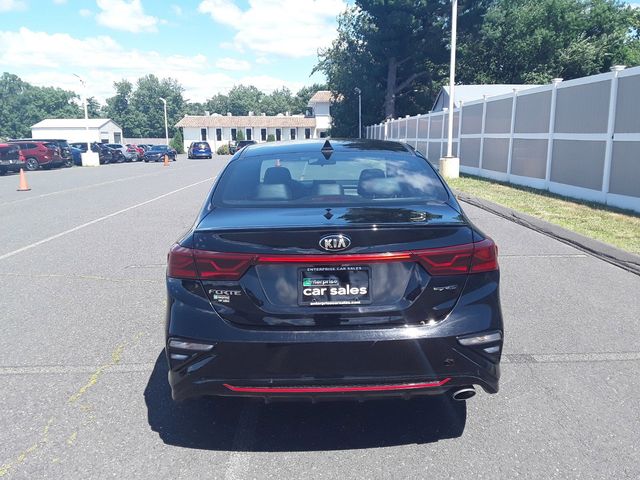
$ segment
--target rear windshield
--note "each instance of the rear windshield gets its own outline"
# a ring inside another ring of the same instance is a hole
[[[448,200],[448,194],[441,181],[429,163],[423,158],[408,154],[361,152],[338,152],[333,153],[328,160],[320,153],[289,153],[275,156],[271,155],[242,158],[230,163],[224,172],[215,191],[213,201],[216,205],[249,207],[268,205],[296,206],[303,205],[343,205],[382,204],[431,201],[443,202]]]
[[[168,149],[168,147],[164,145],[155,145],[149,150],[156,151],[163,151]]]
[[[209,148],[209,144],[206,142],[198,142],[193,144],[193,148]]]
[[[19,150],[17,146],[1,146],[0,149],[0,160],[10,160],[17,159],[19,155]]]

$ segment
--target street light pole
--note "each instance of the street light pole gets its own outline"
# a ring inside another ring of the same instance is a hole
[[[358,127],[359,125],[358,133],[358,137],[360,140],[362,133],[362,126],[361,105],[361,89],[357,87],[353,91],[358,94]]]
[[[452,0],[451,29],[451,40],[449,90],[448,123],[447,152],[446,157],[440,159],[440,171],[443,176],[456,179],[459,175],[459,158],[453,156],[453,127],[455,88],[456,49],[457,35],[457,0]]]
[[[163,102],[164,110],[164,115],[165,131],[165,135],[166,145],[169,145],[168,132],[167,110],[167,102],[165,98],[159,97],[159,99]]]
[[[83,88],[83,103],[85,123],[85,137],[87,144],[87,152],[84,152],[85,154],[82,161],[82,166],[99,166],[99,158],[95,158],[98,156],[93,154],[91,147],[91,141],[89,129],[88,107],[86,87],[86,84],[82,77],[77,74],[73,73],[74,76],[78,78]]]

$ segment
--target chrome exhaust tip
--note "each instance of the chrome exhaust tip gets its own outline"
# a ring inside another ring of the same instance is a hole
[[[465,387],[457,390],[452,393],[452,399],[458,401],[464,401],[473,397],[476,393],[475,388],[472,386],[468,387]]]

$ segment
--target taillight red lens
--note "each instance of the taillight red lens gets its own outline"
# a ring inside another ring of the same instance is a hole
[[[426,270],[432,275],[449,275],[484,272],[498,270],[497,251],[497,247],[491,239],[488,238],[480,242],[464,245],[419,251],[415,251],[414,254]]]
[[[474,244],[474,250],[470,272],[474,273],[492,271],[499,269],[498,260],[498,246],[489,238]]]
[[[318,255],[260,255],[236,253],[224,253],[189,249],[176,244],[171,248],[168,259],[168,276],[176,278],[214,280],[239,280],[252,264],[261,263],[341,264],[398,262],[416,260],[432,275],[454,275],[492,271],[498,269],[497,254],[497,247],[491,239],[486,239],[480,242],[455,246],[405,252],[362,254]]]
[[[415,251],[414,254],[423,267],[432,275],[449,275],[464,274],[468,273],[473,253],[473,244],[466,244],[457,246]]]
[[[198,278],[192,249],[185,248],[176,243],[171,249],[168,256],[168,261],[167,274],[169,277],[190,279],[194,279]]]
[[[219,280],[239,280],[254,260],[255,256],[250,254],[228,253],[212,252],[208,251],[194,250],[194,255],[196,267],[200,279]]]

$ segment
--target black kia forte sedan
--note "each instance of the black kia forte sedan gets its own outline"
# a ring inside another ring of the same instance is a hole
[[[179,400],[203,395],[246,396],[310,400],[449,394],[458,401],[473,397],[475,384],[490,393],[497,393],[503,336],[496,244],[469,221],[444,181],[425,158],[406,145],[389,141],[324,140],[258,145],[238,151],[218,177],[192,229],[169,251],[167,273],[166,352],[173,398]]]

